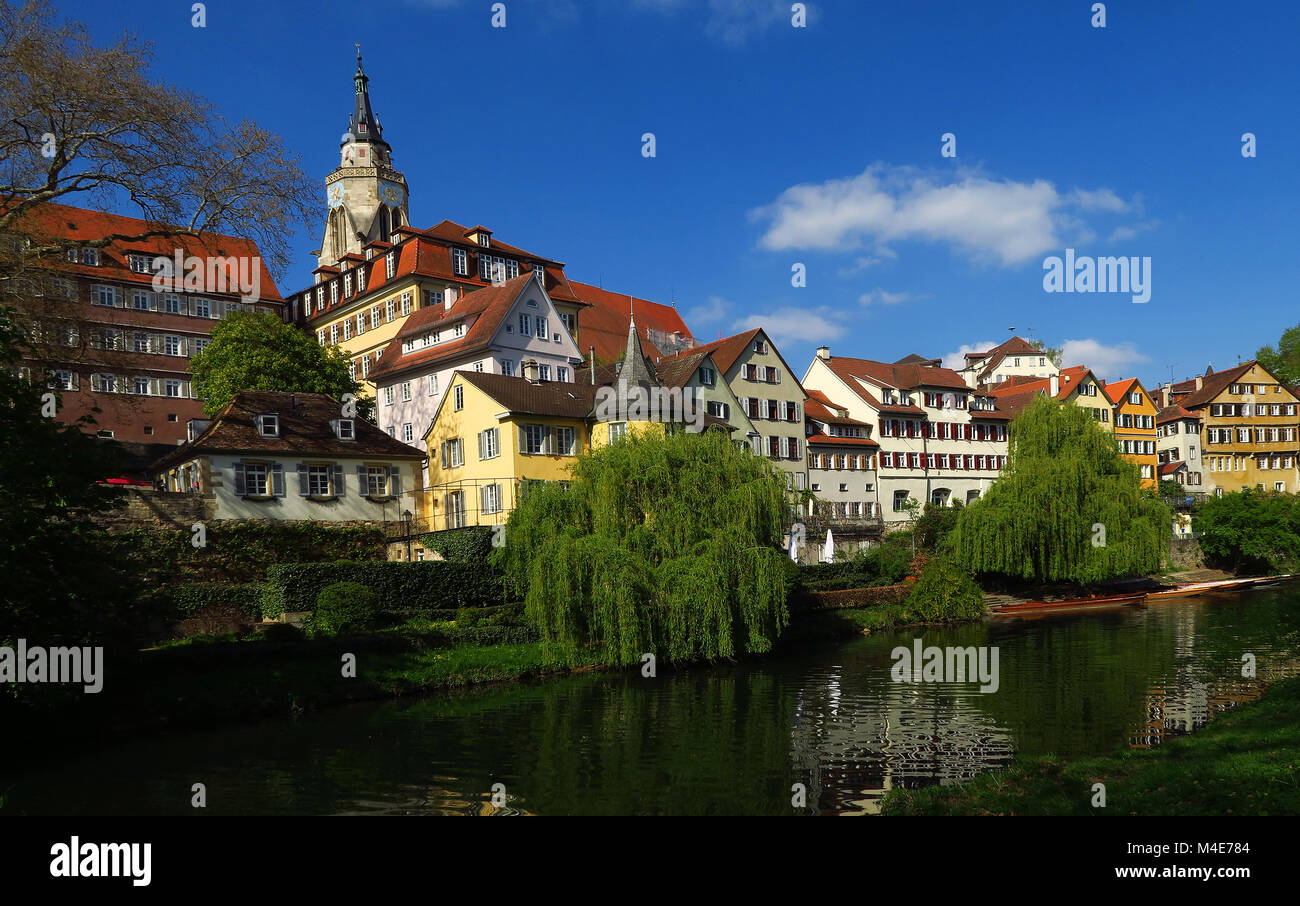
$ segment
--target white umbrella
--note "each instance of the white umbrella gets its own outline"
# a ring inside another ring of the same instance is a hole
[[[789,535],[788,554],[791,560],[797,563],[799,555],[797,533],[792,525]]]
[[[834,563],[834,552],[832,531],[828,527],[823,558],[823,562],[830,563]]]

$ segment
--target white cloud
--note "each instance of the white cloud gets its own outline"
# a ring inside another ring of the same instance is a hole
[[[722,319],[731,308],[730,304],[717,295],[709,297],[706,302],[687,310],[686,317],[688,323],[696,321],[716,321]]]
[[[633,0],[632,8],[660,14],[675,15],[685,10],[691,18],[702,21],[704,33],[710,37],[732,45],[740,45],[756,34],[781,21],[789,21],[791,4],[782,0],[706,0],[701,11],[698,3],[685,0]],[[809,22],[813,17],[813,8],[808,6]]]
[[[1047,180],[1028,182],[993,179],[969,170],[956,176],[930,175],[915,168],[874,163],[857,176],[789,187],[772,203],[750,212],[755,219],[772,221],[760,243],[771,250],[812,248],[830,250],[855,247],[866,241],[883,243],[905,239],[950,243],[972,257],[996,260],[1004,266],[1021,264],[1063,246],[1060,234],[1077,232],[1083,225],[1074,211],[1121,212],[1130,206],[1107,189],[1061,193]]]
[[[898,256],[896,252],[886,247],[878,247],[871,255],[858,257],[852,265],[838,270],[837,275],[842,278],[855,275],[879,264],[886,260],[897,260]]]
[[[984,352],[999,344],[994,341],[985,341],[972,344],[962,345],[957,351],[944,354],[942,358],[943,367],[955,370],[960,370],[965,367],[965,353]]]
[[[863,294],[858,299],[859,304],[866,306],[874,304],[892,305],[913,299],[913,295],[907,292],[895,293],[883,290],[878,287],[874,290]]]
[[[823,306],[815,309],[787,307],[770,312],[751,315],[735,323],[733,330],[740,331],[761,327],[779,345],[789,341],[828,342],[842,336],[847,328],[828,319],[838,313],[827,307]]]
[[[1130,372],[1133,366],[1149,362],[1149,357],[1139,352],[1132,343],[1127,342],[1109,346],[1092,339],[1066,340],[1062,345],[1062,364],[1066,366],[1085,365],[1101,378],[1111,380],[1132,376]]]

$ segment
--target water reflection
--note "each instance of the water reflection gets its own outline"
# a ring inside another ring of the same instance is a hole
[[[208,786],[208,814],[488,815],[529,814],[872,814],[889,789],[960,781],[1006,765],[1016,753],[1067,758],[1112,751],[1126,745],[1149,746],[1204,725],[1217,713],[1258,696],[1270,680],[1300,673],[1300,590],[1283,589],[1169,602],[1149,609],[882,634],[777,660],[723,665],[642,679],[638,672],[588,675],[404,701],[363,704],[307,716],[132,743],[24,777],[8,778],[4,814],[189,814],[190,785],[200,780]],[[981,694],[978,683],[894,684],[889,651],[920,636],[926,646],[999,646],[1001,675],[997,693]],[[1241,678],[1241,657],[1249,651],[1257,658],[1258,678]],[[806,785],[806,806],[792,806],[793,784]],[[493,806],[492,789],[504,784],[505,806]]]

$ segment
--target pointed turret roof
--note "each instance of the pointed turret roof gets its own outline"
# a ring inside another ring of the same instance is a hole
[[[652,387],[656,382],[651,367],[642,352],[636,329],[635,319],[631,316],[624,356],[619,368],[618,381],[619,385]]]
[[[356,140],[382,146],[391,150],[382,137],[382,127],[372,111],[368,94],[368,77],[363,70],[360,46],[357,44],[357,70],[354,76],[355,96],[355,105],[347,131]],[[347,144],[346,138],[341,144]]]

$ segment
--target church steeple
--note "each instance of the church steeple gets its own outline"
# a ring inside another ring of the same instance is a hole
[[[339,165],[326,179],[326,195],[329,208],[318,261],[319,266],[336,266],[346,254],[361,254],[366,244],[375,240],[390,241],[396,228],[409,225],[408,189],[405,177],[393,167],[390,145],[383,138],[381,124],[373,114],[368,89],[369,78],[364,71],[359,43],[357,49],[357,68],[354,77],[354,104],[348,127],[341,138]]]
[[[354,76],[355,96],[354,112],[351,117],[348,128],[341,145],[347,145],[349,134],[356,142],[367,142],[387,150],[391,150],[382,137],[382,126],[374,116],[371,107],[368,91],[369,77],[364,73],[360,45],[356,43],[357,51],[357,70]]]

